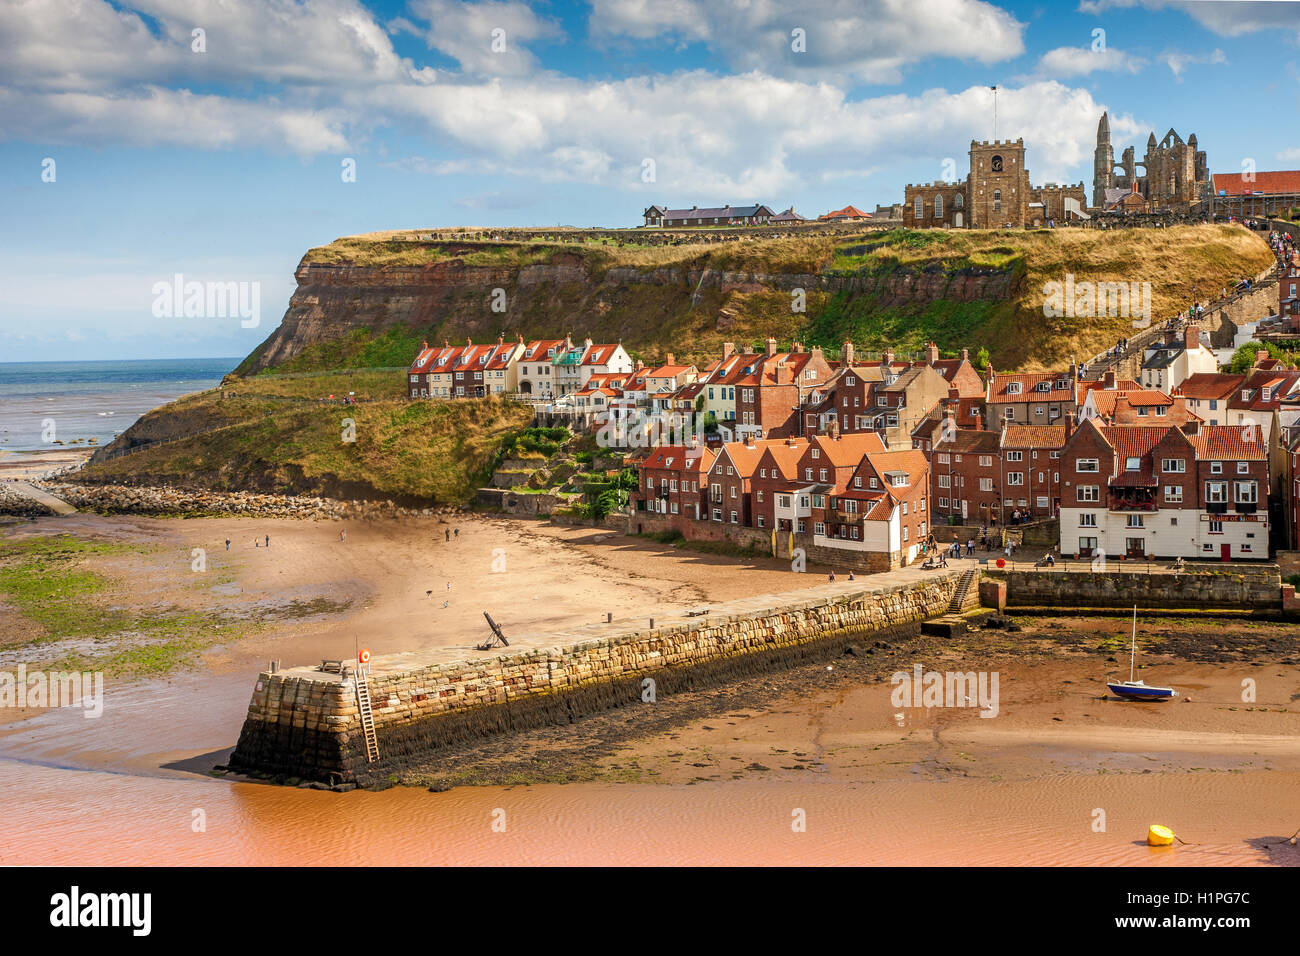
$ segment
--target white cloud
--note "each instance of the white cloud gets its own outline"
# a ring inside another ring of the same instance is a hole
[[[1221,65],[1227,62],[1225,54],[1218,48],[1208,54],[1189,54],[1174,52],[1167,52],[1160,55],[1159,59],[1168,66],[1177,80],[1181,83],[1183,73],[1188,66],[1211,65]]]
[[[774,75],[836,81],[855,80],[877,83],[899,83],[907,66],[922,59],[955,58],[989,64],[1016,57],[1024,51],[1023,26],[1008,12],[981,0],[932,0],[926,4],[908,0],[806,0],[795,6],[765,0],[592,0],[591,35],[597,41],[669,39],[678,42],[701,42],[720,53],[732,69],[743,71],[758,69]],[[805,52],[795,52],[792,31],[802,29]]]
[[[1079,5],[1080,12],[1099,15],[1113,9],[1128,9],[1138,6],[1153,10],[1170,9],[1180,10],[1217,35],[1232,37],[1260,31],[1294,31],[1300,40],[1300,20],[1294,2],[1271,0],[1082,0]]]
[[[1039,61],[1036,71],[1041,75],[1061,79],[1086,75],[1095,71],[1138,73],[1146,65],[1144,60],[1114,48],[1094,50],[1090,47],[1059,47],[1044,54]]]
[[[955,92],[934,89],[915,96],[897,94],[854,102],[828,84],[811,84],[754,73],[726,76],[697,72],[592,84],[554,76],[535,77],[524,83],[444,83],[416,90],[391,90],[381,109],[388,113],[408,112],[440,139],[452,139],[483,158],[456,169],[483,167],[537,181],[571,180],[619,187],[666,199],[672,194],[713,195],[747,201],[788,192],[806,182],[859,175],[861,169],[903,159],[932,156],[938,179],[942,157],[953,156],[963,172],[969,139],[991,139],[992,98],[986,86]],[[1045,81],[999,91],[999,137],[1025,135],[1036,175],[1059,177],[1090,154],[1101,109],[1088,92]],[[643,159],[654,159],[657,182],[647,185],[640,180]],[[407,160],[406,166],[438,173],[450,171],[444,164]]]
[[[554,22],[538,17],[525,3],[514,0],[487,0],[475,3],[458,0],[411,0],[410,9],[413,16],[429,23],[424,35],[428,46],[457,60],[465,73],[504,76],[529,74],[536,69],[536,60],[526,47],[534,41],[563,39],[563,33]]]

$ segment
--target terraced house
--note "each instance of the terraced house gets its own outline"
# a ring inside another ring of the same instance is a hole
[[[1211,426],[1192,420],[1181,426],[1101,425],[1094,419],[1081,424],[1066,442],[1061,461],[1060,547],[1062,554],[1083,557],[1104,555],[1107,560],[1141,560],[1149,556],[1162,558],[1267,559],[1269,555],[1269,467],[1267,447],[1260,432],[1233,426]]]

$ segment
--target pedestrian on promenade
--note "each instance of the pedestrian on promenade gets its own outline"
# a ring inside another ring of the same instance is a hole
[[[833,569],[828,576],[828,580],[830,583],[834,583],[836,579]]]
[[[973,556],[974,550],[974,538],[969,538],[967,544],[967,549],[966,553],[968,557]]]

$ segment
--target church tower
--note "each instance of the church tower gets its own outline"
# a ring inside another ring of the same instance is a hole
[[[1108,115],[1105,111],[1100,120],[1097,133],[1097,142],[1094,159],[1093,206],[1101,209],[1105,203],[1105,190],[1113,186],[1112,178],[1114,166],[1113,151],[1110,141]]]

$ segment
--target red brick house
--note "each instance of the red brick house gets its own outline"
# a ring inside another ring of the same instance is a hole
[[[665,445],[649,449],[645,455],[634,462],[639,477],[638,490],[631,497],[634,512],[645,512],[661,515],[678,515],[695,522],[704,518],[707,493],[707,473],[716,456],[710,448],[699,446]]]
[[[1182,426],[1102,425],[1093,420],[1080,424],[1067,441],[1061,457],[1061,552],[1086,557],[1104,553],[1108,560],[1143,559],[1148,555],[1164,558],[1267,559],[1269,555],[1268,497],[1270,484],[1267,448],[1259,431],[1232,426],[1206,426],[1193,419]]]
[[[735,381],[736,431],[741,434],[750,434],[759,439],[782,438],[801,434],[799,411],[803,404],[806,393],[825,382],[831,376],[831,369],[818,347],[806,352],[796,343],[788,353],[777,353],[775,339],[768,338],[764,355],[753,356],[750,362],[742,362],[741,374]]]
[[[1060,506],[1060,473],[1062,450],[1073,426],[1067,417],[1067,424],[1054,426],[1005,424],[1001,436],[1001,470],[1000,481],[1003,491],[1002,508],[1004,516],[1013,516],[1017,509],[1023,517],[1044,518],[1056,516]]]
[[[1001,436],[998,432],[957,429],[949,432],[949,440],[938,440],[930,457],[934,522],[945,521],[962,524],[998,524],[1001,519]]]

